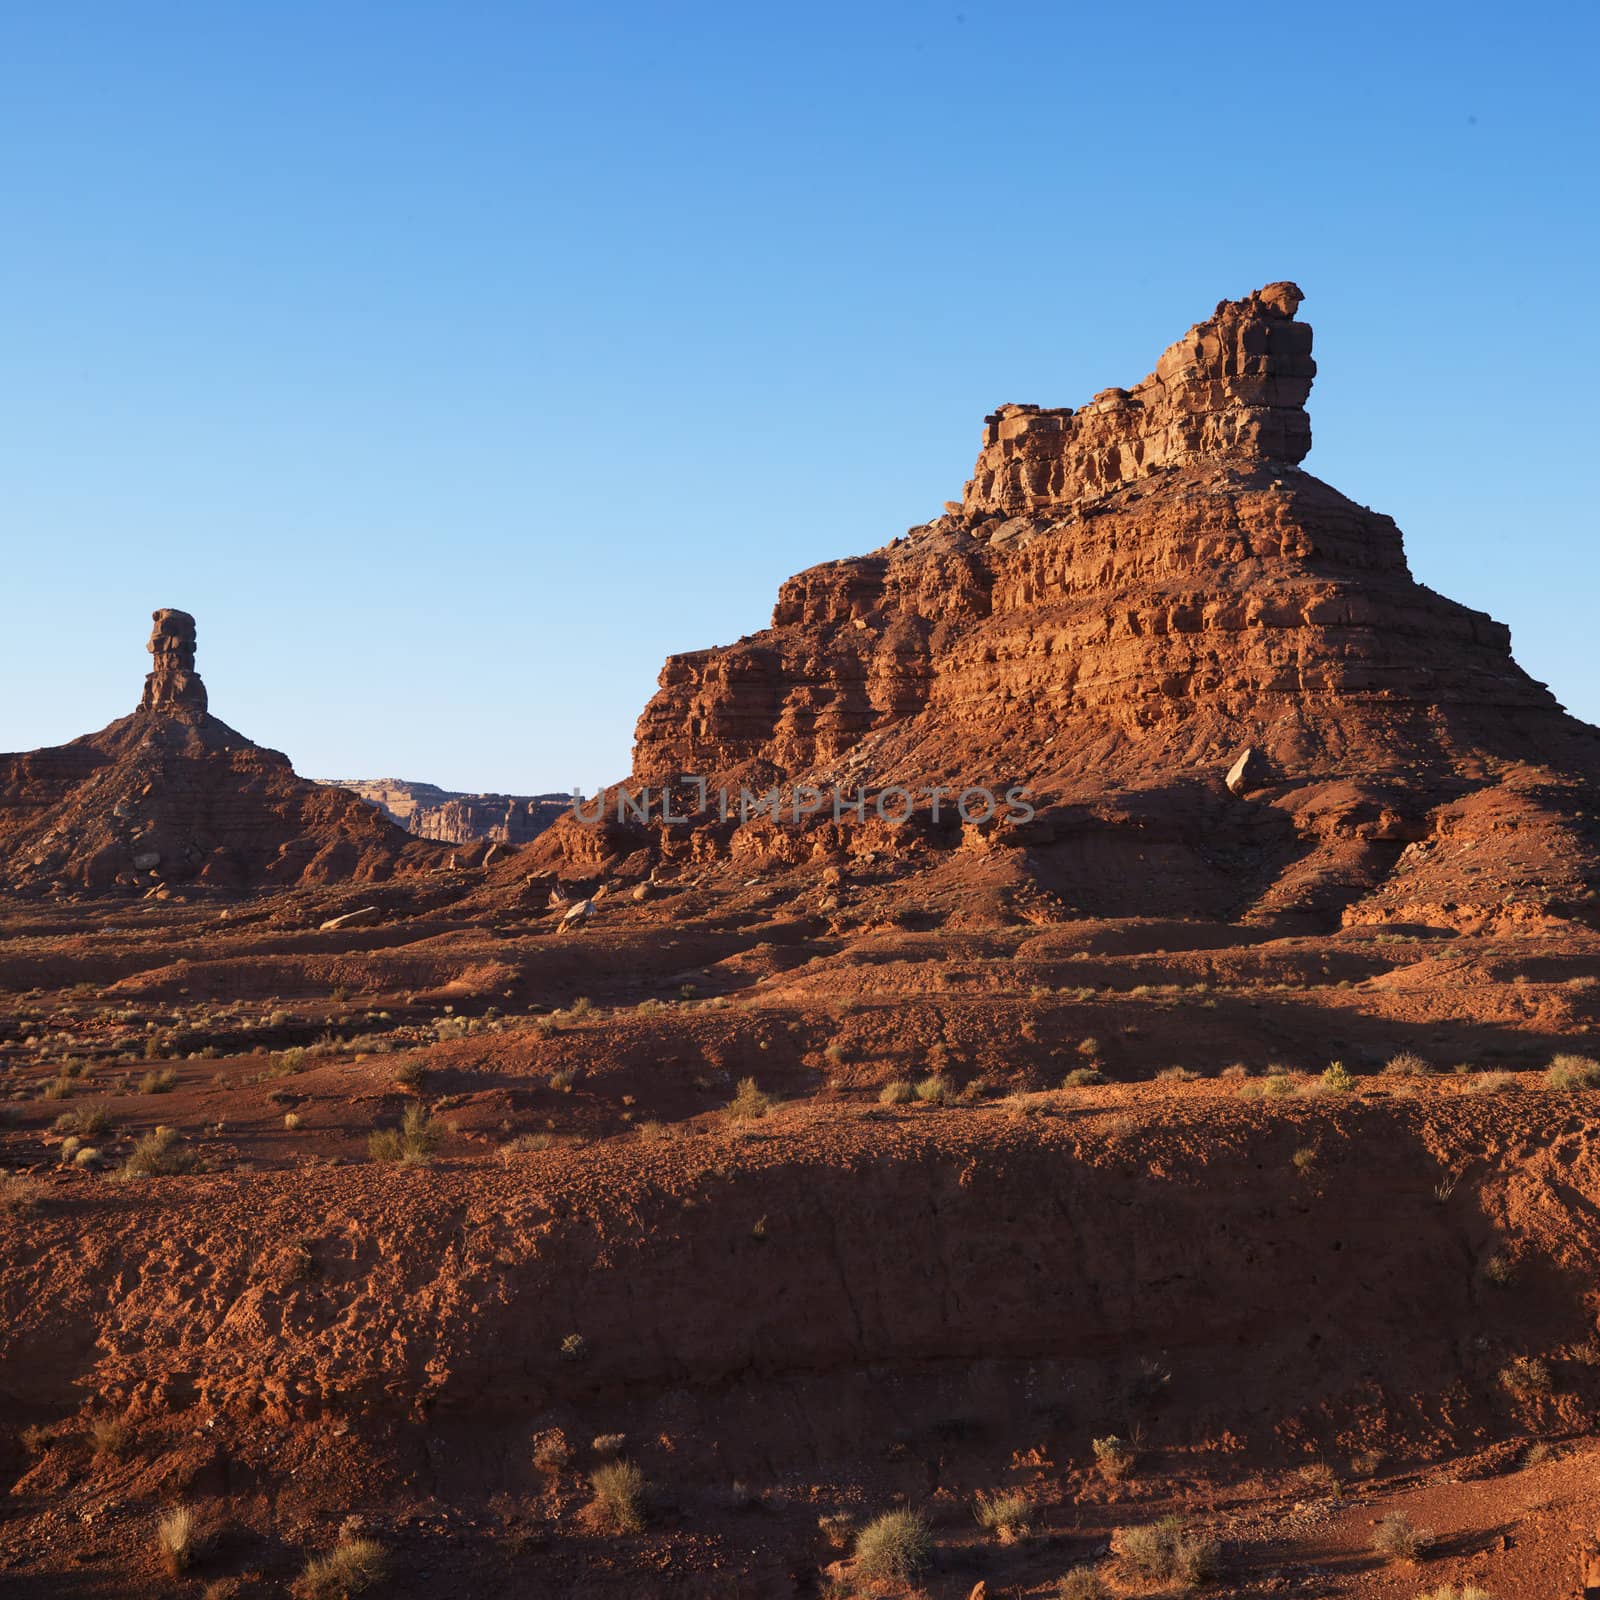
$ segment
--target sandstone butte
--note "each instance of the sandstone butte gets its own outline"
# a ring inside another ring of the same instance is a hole
[[[222,890],[375,879],[436,864],[440,857],[344,790],[303,781],[283,754],[257,746],[209,713],[206,689],[195,668],[196,620],[179,609],[157,609],[148,648],[153,660],[137,710],[101,730],[62,746],[0,757],[0,883],[15,893],[112,890],[160,895],[176,882]]]
[[[586,827],[564,822],[532,848],[543,864],[585,867],[647,844],[670,859],[720,854],[748,863],[877,850],[906,856],[955,848],[1008,854],[1019,882],[1075,912],[1099,916],[1175,914],[1307,929],[1418,918],[1451,926],[1596,915],[1598,730],[1573,718],[1513,661],[1507,628],[1414,580],[1395,524],[1301,469],[1311,445],[1312,328],[1296,319],[1302,291],[1283,281],[1218,307],[1161,355],[1153,372],[1129,389],[1106,389],[1079,409],[1006,404],[985,419],[981,453],[960,501],[872,554],[818,565],[782,585],[770,627],[730,646],[670,657],[637,727],[631,793],[693,774],[734,797],[730,821],[703,813],[694,827],[632,826]],[[936,823],[926,802],[904,827],[814,816],[800,828],[737,815],[737,792],[809,786],[826,792],[1025,785],[1038,816],[964,827],[947,800]],[[1226,778],[1243,759],[1250,784],[1236,796]],[[696,803],[698,788],[679,786],[675,814]]]

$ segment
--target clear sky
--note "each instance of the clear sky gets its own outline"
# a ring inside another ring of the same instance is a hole
[[[393,776],[520,792],[594,785],[626,772],[633,724],[667,652],[724,643],[766,624],[779,581],[813,562],[875,548],[960,493],[986,411],[1007,400],[1069,405],[1148,372],[1160,350],[1223,299],[1285,276],[1304,287],[1319,360],[1309,469],[1400,520],[1418,578],[1511,624],[1518,659],[1580,715],[1599,721],[1596,258],[1600,248],[1595,4],[1201,6],[1056,3],[570,4],[316,0],[0,3],[0,284],[6,309],[0,406],[4,607],[0,748],[27,749],[98,728],[137,703],[151,608],[192,609],[214,713],[315,776]]]

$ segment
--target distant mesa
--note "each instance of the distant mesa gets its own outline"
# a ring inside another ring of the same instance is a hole
[[[530,842],[572,807],[570,794],[517,795],[450,791],[431,784],[391,779],[367,780],[332,779],[327,782],[358,795],[415,836],[458,845],[482,841],[516,846]]]
[[[431,869],[442,860],[439,848],[412,837],[347,792],[300,779],[284,754],[257,746],[209,713],[206,689],[196,670],[196,623],[181,609],[155,610],[148,648],[153,661],[136,712],[62,746],[0,757],[0,885],[22,894],[117,890],[162,897],[189,883],[230,889],[384,879],[398,872]]]

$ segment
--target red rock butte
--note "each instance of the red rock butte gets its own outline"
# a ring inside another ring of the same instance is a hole
[[[783,584],[769,628],[729,646],[671,656],[636,731],[633,782],[658,785],[690,772],[719,785],[1026,786],[1040,813],[1032,824],[961,831],[920,811],[904,829],[730,825],[707,817],[692,839],[657,829],[661,850],[788,858],[922,842],[1014,849],[1018,873],[1071,907],[1102,916],[1151,912],[1324,925],[1422,915],[1451,922],[1593,911],[1593,845],[1583,821],[1600,758],[1600,738],[1514,663],[1505,626],[1414,581],[1396,525],[1299,468],[1312,439],[1305,405],[1316,370],[1297,286],[1279,282],[1218,308],[1160,356],[1154,372],[1129,389],[1106,389],[1080,409],[1006,405],[986,418],[979,459],[960,501],[872,554],[821,564]],[[1497,871],[1466,883],[1438,870],[1443,835],[1503,827],[1514,811],[1521,838]],[[597,839],[567,825],[534,848],[574,863],[639,843],[644,834]],[[1248,793],[1235,796],[1225,778],[1247,753]]]
[[[196,619],[180,609],[156,609],[148,649],[153,661],[136,711],[64,746],[0,757],[0,887],[22,895],[105,890],[165,896],[173,885],[189,882],[224,890],[375,879],[435,864],[440,852],[406,834],[348,792],[298,778],[285,755],[256,745],[209,713],[207,691],[196,669]]]

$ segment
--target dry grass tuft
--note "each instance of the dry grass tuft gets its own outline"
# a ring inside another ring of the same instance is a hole
[[[1554,1382],[1552,1370],[1546,1361],[1536,1357],[1518,1356],[1507,1364],[1499,1373],[1499,1382],[1515,1397],[1524,1401],[1549,1397],[1554,1391]]]
[[[1098,1571],[1091,1567],[1079,1567],[1065,1575],[1058,1581],[1054,1600],[1111,1600],[1112,1592]]]
[[[1546,1086],[1553,1090],[1566,1091],[1600,1088],[1600,1063],[1591,1058],[1563,1052],[1553,1059],[1546,1073]]]
[[[1181,1517],[1166,1516],[1153,1523],[1116,1530],[1112,1540],[1112,1550],[1141,1578],[1190,1584],[1203,1582],[1218,1575],[1220,1552],[1217,1542],[1189,1532]]]
[[[918,1513],[903,1509],[881,1514],[865,1527],[855,1539],[856,1574],[871,1581],[912,1582],[928,1567],[933,1545],[928,1524]]]
[[[996,1536],[1001,1543],[1011,1543],[1026,1537],[1032,1532],[1033,1503],[1027,1495],[1017,1491],[997,1491],[991,1494],[979,1492],[974,1500],[974,1514],[979,1525]]]
[[[1373,1542],[1373,1551],[1393,1562],[1415,1562],[1434,1544],[1435,1536],[1432,1530],[1416,1527],[1402,1511],[1389,1512],[1379,1523]]]
[[[43,1185],[29,1175],[7,1173],[0,1177],[0,1213],[18,1217],[35,1214],[41,1207],[44,1192]]]
[[[756,1120],[766,1116],[776,1104],[774,1098],[760,1090],[753,1076],[739,1080],[734,1098],[725,1106],[726,1114],[734,1121]]]
[[[200,1552],[201,1544],[199,1521],[192,1507],[179,1504],[162,1517],[157,1528],[158,1551],[165,1570],[174,1578],[188,1570]]]
[[[609,1462],[594,1469],[590,1480],[594,1495],[593,1505],[618,1532],[639,1532],[645,1526],[647,1507],[647,1486],[642,1470],[634,1463],[620,1460]]]
[[[119,1170],[118,1176],[124,1180],[145,1177],[179,1175],[193,1171],[198,1164],[198,1156],[184,1145],[176,1128],[161,1126],[139,1140]]]
[[[429,1163],[441,1140],[440,1133],[422,1106],[412,1105],[406,1109],[400,1128],[375,1130],[368,1138],[368,1157],[375,1162],[408,1165],[423,1165]]]
[[[314,1558],[306,1565],[296,1589],[307,1600],[343,1600],[346,1596],[362,1593],[383,1582],[388,1572],[387,1556],[382,1546],[373,1540],[364,1538],[343,1539],[325,1556]]]
[[[911,1083],[905,1080],[895,1080],[886,1085],[880,1092],[878,1098],[880,1105],[899,1105],[908,1103],[915,1098],[915,1092]]]

